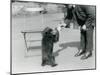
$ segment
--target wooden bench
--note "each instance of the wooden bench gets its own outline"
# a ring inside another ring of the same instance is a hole
[[[29,30],[25,30],[20,32],[22,33],[24,37],[25,45],[28,52],[27,40],[25,39],[27,38],[26,35],[26,34],[33,33],[41,33],[43,31],[37,31]]]

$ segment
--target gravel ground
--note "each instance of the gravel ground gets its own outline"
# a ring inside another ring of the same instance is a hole
[[[42,67],[41,64],[41,39],[42,37],[40,33],[36,34],[32,33],[31,34],[27,34],[27,38],[29,42],[28,43],[28,47],[29,45],[30,49],[26,54],[26,49],[23,36],[21,32],[21,31],[26,30],[32,30],[36,31],[38,30],[42,30],[46,27],[48,26],[53,28],[56,27],[60,20],[63,18],[63,14],[61,13],[55,14],[48,14],[33,16],[27,17],[29,16],[21,17],[13,17],[12,20],[12,72],[15,73],[21,73],[38,72],[56,71],[67,70],[71,70],[88,69],[94,69],[95,67],[95,49],[93,52],[93,56],[90,58],[86,60],[80,60],[80,57],[74,57],[78,50],[80,39],[80,31],[77,29],[63,29],[60,34],[60,40],[59,42],[55,44],[54,49],[54,54],[56,58],[56,63],[59,65],[53,68],[49,66]],[[59,50],[60,49],[62,50]]]

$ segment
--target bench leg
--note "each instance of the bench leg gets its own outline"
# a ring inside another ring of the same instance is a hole
[[[28,52],[28,48],[26,38],[26,33],[23,33],[24,37],[25,45]]]

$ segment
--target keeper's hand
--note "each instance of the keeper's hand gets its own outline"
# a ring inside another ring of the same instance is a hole
[[[86,30],[86,25],[83,25],[82,28],[84,30]]]

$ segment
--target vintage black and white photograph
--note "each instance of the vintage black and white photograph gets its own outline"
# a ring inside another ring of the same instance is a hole
[[[42,2],[30,1],[24,0],[26,1],[20,0],[11,0],[11,70],[12,74],[16,74],[35,73],[54,72],[65,71],[84,70],[94,70],[96,67],[96,50],[95,45],[96,33],[95,35],[96,29],[96,7],[95,5],[69,4],[58,3]]]

